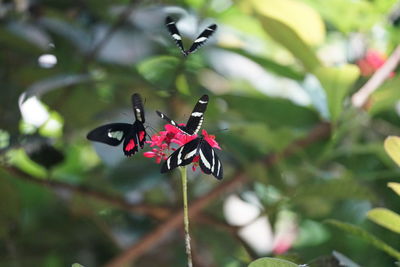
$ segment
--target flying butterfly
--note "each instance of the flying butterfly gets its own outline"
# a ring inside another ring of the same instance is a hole
[[[209,99],[208,95],[203,95],[198,101],[195,106],[185,126],[181,126],[173,120],[168,117],[163,113],[159,111],[156,111],[159,116],[163,119],[167,121],[167,122],[181,130],[182,132],[188,135],[193,135],[197,134],[200,129],[204,119],[203,116],[208,104]]]
[[[141,98],[139,94],[136,93],[131,96],[131,100],[134,114],[136,119],[133,124],[123,123],[113,123],[104,125],[94,129],[88,133],[87,138],[88,140],[104,143],[113,146],[118,146],[123,140],[123,151],[126,156],[131,156],[138,152],[139,148],[143,148],[146,140],[146,132],[143,124],[145,121],[144,110]]]
[[[199,165],[202,171],[206,174],[211,174],[215,177],[220,180],[223,178],[223,168],[221,162],[218,157],[215,151],[207,141],[205,137],[202,135],[185,144],[180,147],[173,153],[167,159],[162,166],[161,173],[164,173],[173,169],[179,166],[185,166],[193,162],[194,158],[199,155]]]
[[[188,56],[190,54],[194,52],[200,47],[205,44],[205,43],[209,38],[216,30],[217,29],[217,25],[215,24],[209,25],[195,40],[191,46],[188,50],[185,50],[185,49],[182,42],[182,38],[176,26],[176,23],[170,16],[166,17],[165,24],[170,34],[182,52],[184,56]]]

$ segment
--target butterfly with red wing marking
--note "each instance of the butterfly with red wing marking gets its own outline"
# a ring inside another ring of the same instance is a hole
[[[88,133],[87,138],[92,141],[104,143],[113,146],[118,146],[123,140],[123,151],[126,156],[131,156],[138,152],[139,148],[143,148],[145,143],[147,134],[143,124],[145,120],[144,110],[141,98],[139,94],[136,93],[131,96],[131,100],[136,121],[132,124],[124,123],[113,123],[104,125],[94,129]]]

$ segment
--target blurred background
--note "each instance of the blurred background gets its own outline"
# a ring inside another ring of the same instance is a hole
[[[399,60],[400,18],[400,2],[393,0],[193,0],[171,1],[84,0],[76,1],[2,0],[0,7],[0,266],[71,266],[74,262],[87,266],[185,266],[186,262],[181,212],[182,194],[178,170],[160,175],[160,164],[142,155],[149,147],[126,159],[121,148],[88,141],[85,134],[105,123],[134,121],[130,98],[132,93],[140,93],[144,99],[147,132],[152,135],[163,129],[164,123],[154,111],[161,110],[179,122],[186,122],[195,103],[202,94],[209,94],[210,101],[202,127],[215,136],[222,149],[217,151],[224,168],[224,179],[220,181],[199,171],[189,171],[189,203],[194,266],[244,266],[263,256],[276,257],[311,266],[392,266],[400,260],[399,197],[386,183],[399,181],[400,170],[385,152],[383,142],[387,136],[399,134],[400,126],[400,76],[396,67]],[[213,23],[218,24],[218,30],[202,48],[185,59],[163,25],[167,14],[175,19],[187,48],[205,27]]]

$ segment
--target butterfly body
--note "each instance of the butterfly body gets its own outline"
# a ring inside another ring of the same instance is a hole
[[[205,44],[205,43],[211,35],[215,32],[217,28],[216,24],[209,25],[195,40],[188,50],[185,49],[182,42],[182,38],[180,33],[176,26],[176,22],[170,17],[168,16],[166,19],[165,24],[172,38],[173,38],[177,45],[180,49],[184,56],[188,56],[190,54],[194,52],[203,45]]]
[[[88,133],[87,137],[89,140],[104,143],[113,146],[118,146],[123,140],[123,151],[126,156],[131,156],[138,152],[139,148],[143,148],[146,140],[146,132],[143,124],[145,120],[143,105],[139,94],[133,94],[131,98],[132,102],[133,109],[135,116],[136,120],[133,124],[123,123],[113,123],[104,125],[96,128]]]
[[[161,167],[161,173],[169,171],[179,166],[185,166],[193,162],[196,156],[199,156],[199,165],[202,171],[206,174],[211,174],[218,179],[223,179],[223,170],[222,165],[217,155],[214,150],[204,137],[205,136],[200,136],[178,148],[175,152],[171,154]]]

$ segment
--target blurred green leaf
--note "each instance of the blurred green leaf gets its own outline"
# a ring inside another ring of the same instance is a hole
[[[298,265],[289,261],[276,258],[272,258],[264,257],[266,258],[261,258],[254,261],[247,266],[249,267],[298,267]]]
[[[261,19],[265,31],[274,39],[281,44],[292,53],[293,56],[300,60],[306,70],[311,72],[312,71],[321,65],[320,61],[312,50],[298,35],[294,30],[287,25],[273,18],[264,15]]]
[[[314,70],[314,74],[318,77],[326,93],[330,115],[331,121],[336,121],[339,117],[342,111],[343,107],[343,101],[345,97],[349,92],[352,86],[359,76],[359,69],[355,65],[347,64],[340,67],[320,67]]]
[[[339,221],[330,219],[325,221],[327,223],[348,233],[360,238],[366,242],[374,246],[378,249],[383,251],[388,254],[397,259],[400,259],[400,252],[396,250],[378,238],[371,234],[365,230],[355,225],[350,224]]]
[[[15,150],[12,150],[7,153],[8,158],[9,156],[10,162],[11,164],[17,167],[31,175],[37,177],[41,177],[43,178],[47,176],[47,172],[45,168],[31,160],[27,155],[23,149],[19,149]]]
[[[330,238],[329,232],[323,224],[315,221],[309,220],[305,220],[300,224],[299,231],[299,235],[295,242],[294,247],[298,248],[306,246],[316,246],[325,242]]]
[[[264,16],[278,21],[293,29],[302,40],[308,44],[313,45],[321,44],[325,38],[325,26],[319,14],[311,7],[299,1],[287,0],[281,0],[277,1],[273,0],[251,0],[255,11]]]
[[[383,85],[370,96],[371,106],[369,112],[374,115],[387,110],[392,109],[396,106],[395,105],[400,97],[400,90],[397,89],[400,87],[400,75],[387,80]]]
[[[225,49],[239,54],[244,56],[249,59],[257,63],[268,70],[278,75],[292,79],[300,81],[304,79],[304,73],[302,73],[294,69],[289,66],[283,65],[276,62],[274,60],[263,57],[253,55],[241,49],[231,48],[227,48]]]
[[[348,178],[339,178],[335,179],[332,179],[328,181],[324,181],[313,184],[308,184],[299,188],[294,199],[295,201],[300,200],[305,201],[309,197],[317,197],[318,199],[322,198],[332,200],[338,200],[351,198],[354,199],[365,199],[374,200],[375,197],[368,187],[362,185],[354,179]]]
[[[301,128],[306,128],[314,125],[319,120],[317,113],[308,108],[299,106],[288,100],[280,98],[272,98],[261,95],[255,97],[227,95],[223,97],[227,102],[231,110],[236,112],[248,121],[257,121],[265,123],[272,128],[286,127]]]
[[[399,167],[400,165],[400,137],[394,136],[390,136],[386,138],[384,142],[384,147],[386,152]]]
[[[371,210],[367,213],[367,217],[374,222],[394,232],[399,233],[400,233],[400,215],[390,210],[383,208],[376,208]]]
[[[324,18],[337,29],[346,33],[357,31],[365,31],[370,29],[376,23],[382,19],[395,4],[398,0],[393,0],[363,1],[332,0],[319,1],[309,0],[303,0],[305,1],[317,9]]]
[[[389,187],[394,191],[400,196],[400,183],[390,182],[389,184],[388,182],[388,187]]]
[[[176,75],[179,73],[177,69],[180,63],[179,59],[175,57],[169,56],[157,56],[152,58],[144,60],[137,65],[138,72],[147,80],[151,83],[159,88],[164,89],[170,88],[171,86],[175,84]]]

